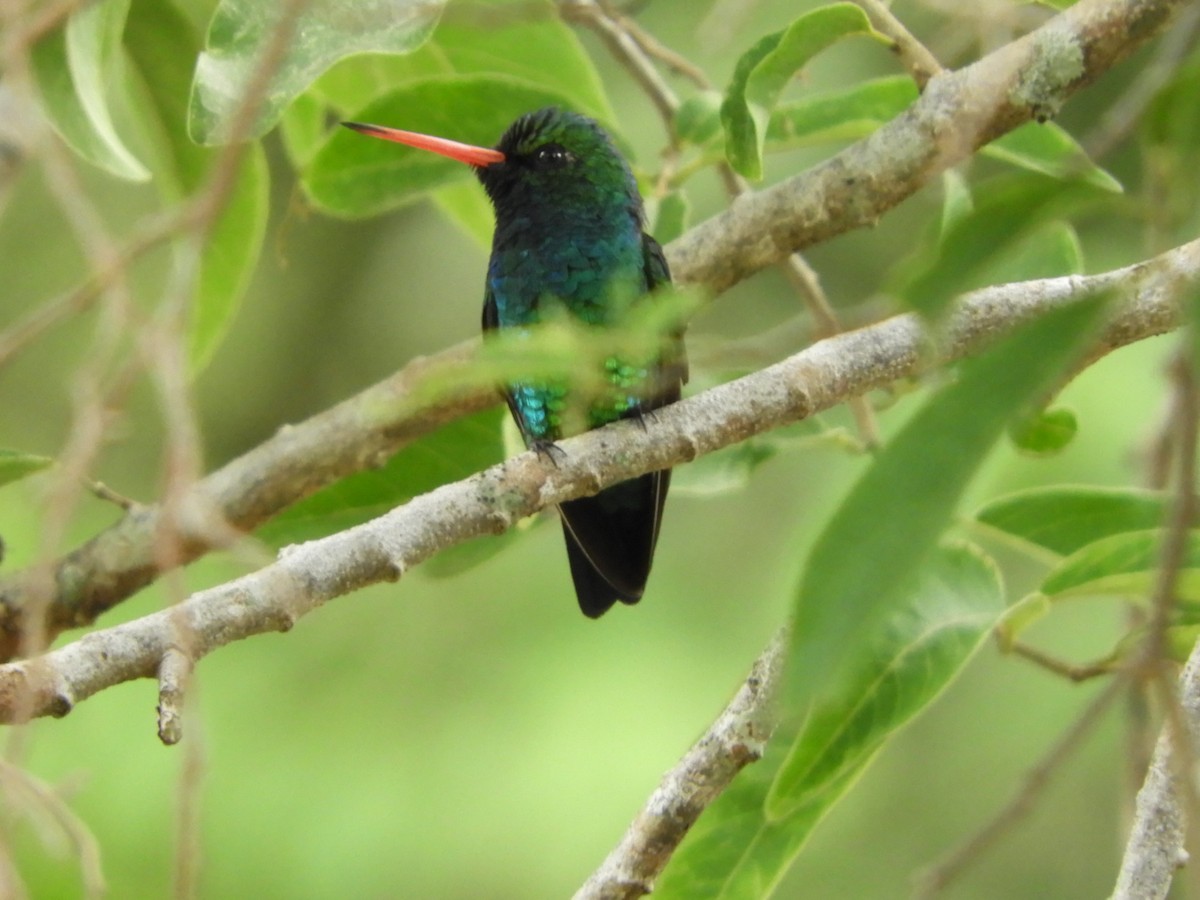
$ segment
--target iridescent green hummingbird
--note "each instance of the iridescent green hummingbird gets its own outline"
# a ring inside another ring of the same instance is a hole
[[[476,147],[441,138],[374,125],[344,123],[361,133],[441,154],[472,166],[494,206],[496,224],[484,295],[483,330],[530,327],[559,310],[590,326],[620,327],[628,309],[644,295],[671,280],[660,244],[643,231],[643,208],[633,174],[606,132],[590,118],[556,108],[546,108],[520,117],[508,128],[495,148]],[[641,599],[651,567],[670,476],[667,470],[641,476],[560,505],[570,568],[580,608],[588,617],[599,617],[618,600],[629,605]],[[556,440],[624,418],[637,418],[678,399],[687,374],[681,332],[666,336],[658,356],[640,363],[615,356],[605,359],[603,377],[606,389],[584,394],[567,379],[521,381],[504,386],[506,401],[528,447],[550,453]]]

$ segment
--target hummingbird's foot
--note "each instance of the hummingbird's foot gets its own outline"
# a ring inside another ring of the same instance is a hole
[[[553,441],[548,439],[540,438],[533,440],[530,444],[530,449],[534,451],[538,456],[547,458],[557,468],[559,458],[566,459],[566,453]]]
[[[639,406],[634,409],[632,415],[628,417],[637,423],[644,431],[648,429],[648,422],[653,421],[655,417],[655,411],[645,409]]]

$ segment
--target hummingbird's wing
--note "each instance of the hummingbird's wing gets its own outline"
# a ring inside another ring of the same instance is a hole
[[[649,473],[605,489],[593,497],[580,498],[560,504],[571,572],[581,610],[592,619],[606,612],[617,600],[630,604],[639,601],[649,575],[670,480],[670,470]],[[679,399],[688,372],[681,331],[668,337],[650,390],[637,409],[631,410],[629,416],[640,416]],[[644,269],[647,293],[670,282],[669,269],[660,245],[651,236],[643,234]]]

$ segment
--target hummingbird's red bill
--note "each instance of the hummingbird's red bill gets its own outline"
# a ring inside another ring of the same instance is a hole
[[[470,165],[482,168],[505,160],[505,156],[501,151],[490,148],[480,147],[434,136],[376,125],[352,122],[342,122],[344,126],[366,135],[433,152]]]

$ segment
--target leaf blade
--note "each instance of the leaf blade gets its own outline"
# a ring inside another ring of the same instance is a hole
[[[262,104],[246,138],[260,137],[275,125],[286,106],[321,74],[341,58],[355,53],[408,53],[420,46],[431,35],[445,6],[444,0],[374,0],[349,6],[336,0],[313,0],[298,13],[291,30],[300,37],[290,43],[263,93]],[[263,54],[271,47],[276,29],[282,26],[284,11],[279,5],[258,3],[253,0],[221,0],[211,19],[206,47],[197,61],[190,106],[189,131],[201,145],[229,141],[231,125],[254,79]]]
[[[1040,394],[1080,352],[1105,306],[1098,298],[1058,310],[1019,330],[981,356],[965,363],[960,378],[940,391],[883,450],[851,490],[813,546],[796,599],[794,639],[789,651],[788,704],[802,706],[837,683],[841,673],[840,655],[860,629],[869,630],[894,603],[898,586],[906,583],[937,542],[969,480],[1013,416],[1029,398]],[[793,784],[801,773],[784,765],[773,787],[769,805],[774,815],[786,815]]]
[[[889,620],[868,644],[859,643],[852,676],[837,696],[824,699],[801,725],[780,726],[766,758],[740,774],[727,791],[707,810],[679,848],[654,891],[662,898],[762,898],[778,884],[824,815],[864,771],[890,737],[935,700],[965,666],[1003,609],[1003,591],[995,565],[976,549],[964,543],[941,547]],[[783,744],[807,763],[802,799],[786,817],[772,819],[766,812],[764,801],[785,754]]]

